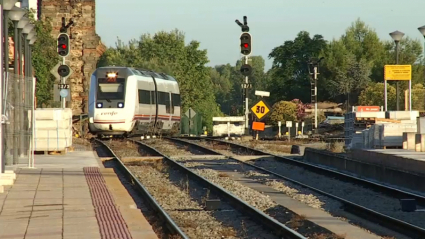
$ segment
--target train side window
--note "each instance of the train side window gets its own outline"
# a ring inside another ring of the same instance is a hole
[[[154,91],[150,91],[151,103],[152,104],[156,104],[156,92]]]
[[[174,98],[172,93],[170,91],[169,95],[170,101],[170,105],[169,103],[170,107],[171,114],[174,114],[174,99],[172,98]]]
[[[167,93],[163,92],[158,92],[158,104],[162,105],[166,105],[167,103]]]
[[[171,113],[171,100],[170,93],[167,93],[163,92],[164,94],[166,109],[166,113]]]
[[[180,96],[179,94],[172,94],[172,102],[174,107],[179,107],[181,105],[181,101]]]
[[[139,95],[139,104],[150,104],[150,92],[145,90],[140,90],[138,91]]]

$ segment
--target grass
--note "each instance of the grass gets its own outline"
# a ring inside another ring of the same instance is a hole
[[[335,153],[343,153],[345,152],[344,148],[345,144],[344,142],[333,142],[329,144],[328,145],[327,150],[332,152]]]
[[[236,232],[233,228],[229,227],[223,227],[220,232],[220,233],[222,237],[222,238],[235,237],[236,237],[237,233]]]
[[[346,238],[346,237],[345,233],[344,235],[332,234],[322,233],[318,234],[316,233],[311,236],[312,239],[342,239]]]
[[[296,230],[300,227],[303,226],[305,219],[306,221],[306,216],[301,214],[301,215],[294,214],[289,222],[288,221],[289,226],[295,230]]]

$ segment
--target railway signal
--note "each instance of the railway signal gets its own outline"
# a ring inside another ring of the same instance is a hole
[[[250,34],[246,32],[241,34],[240,39],[241,53],[246,56],[250,55],[251,53],[251,34]]]
[[[58,68],[58,72],[59,76],[66,78],[67,77],[70,75],[71,71],[70,67],[66,65],[60,65]]]
[[[252,42],[252,37],[248,30],[250,30],[247,23],[247,16],[244,16],[243,19],[244,23],[242,24],[239,20],[235,20],[236,23],[241,27],[242,33],[240,36],[240,50],[241,54],[245,56],[245,63],[241,68],[240,70],[245,79],[244,85],[249,86],[249,81],[248,76],[250,76],[252,72],[252,67],[248,64],[249,56],[251,53],[252,49],[251,40]],[[244,87],[245,94],[244,92],[245,98],[245,108],[244,106],[245,112],[245,126],[246,134],[250,133],[249,132],[248,119],[249,110],[248,107],[248,87],[246,87],[245,89]]]
[[[246,76],[250,76],[252,73],[252,68],[249,64],[246,64],[242,65],[240,70],[242,74],[242,75]]]
[[[57,45],[58,51],[57,49],[58,54],[62,57],[65,57],[69,55],[69,50],[70,44],[69,35],[65,33],[60,33],[58,36],[57,41]]]

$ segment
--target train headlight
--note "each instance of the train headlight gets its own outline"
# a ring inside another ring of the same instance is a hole
[[[124,103],[120,103],[122,102],[118,103],[117,107],[118,105],[118,108],[123,108],[124,107]]]
[[[97,105],[97,108],[102,108],[103,106],[103,104],[101,103],[97,103],[96,107]]]

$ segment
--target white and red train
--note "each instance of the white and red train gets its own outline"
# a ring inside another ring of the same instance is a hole
[[[101,137],[108,136],[162,135],[175,135],[180,133],[180,108],[181,102],[178,82],[171,76],[162,73],[125,67],[108,66],[97,68],[91,77],[89,96],[89,129],[91,133]]]

